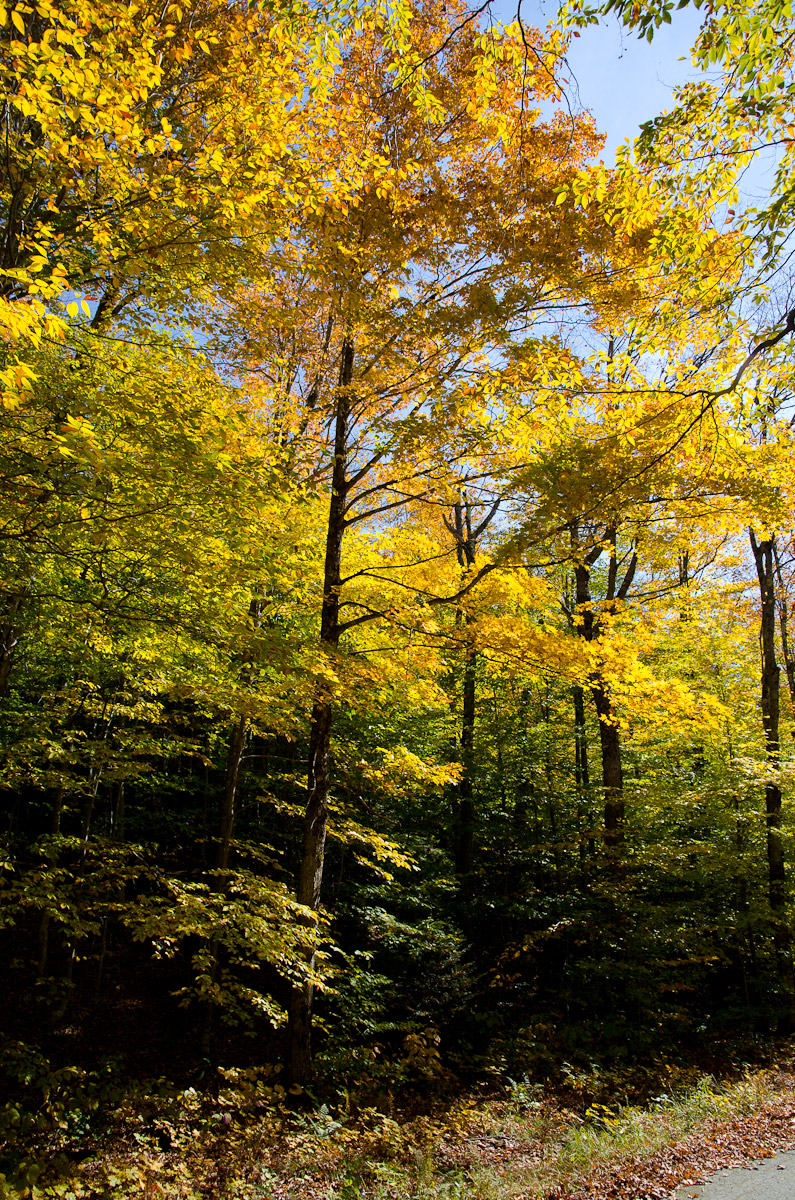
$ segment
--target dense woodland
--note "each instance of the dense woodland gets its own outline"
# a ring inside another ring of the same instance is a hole
[[[610,15],[648,38],[672,13],[667,3],[572,5],[545,31],[449,0],[343,4],[26,0],[1,11],[4,147],[0,169],[0,740],[3,1129],[11,1147],[43,1126],[40,1081],[167,1078],[202,1089],[224,1072],[255,1068],[295,1096],[383,1105],[408,1092],[452,1093],[476,1080],[612,1078],[636,1094],[674,1062],[746,1055],[795,1026],[791,885],[795,854],[790,806],[795,728],[795,484],[791,457],[795,312],[788,267],[793,180],[793,29],[783,0],[709,0],[694,55],[702,74],[608,166],[591,115],[574,110],[564,54],[579,27]]]

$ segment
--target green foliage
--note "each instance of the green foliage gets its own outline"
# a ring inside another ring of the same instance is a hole
[[[177,879],[158,879],[157,891],[121,908],[120,919],[135,941],[150,941],[156,957],[174,957],[192,942],[196,947],[190,957],[192,981],[174,993],[183,1007],[195,1002],[212,1005],[228,1023],[250,1025],[255,1012],[276,1026],[284,1021],[284,1013],[271,997],[244,981],[241,974],[267,962],[296,981],[309,980],[316,986],[323,986],[323,974],[307,965],[306,950],[316,942],[316,934],[306,923],[307,911],[296,903],[285,886],[244,870],[210,872],[221,881],[221,890],[207,882],[184,882]],[[218,967],[220,953],[223,965]]]

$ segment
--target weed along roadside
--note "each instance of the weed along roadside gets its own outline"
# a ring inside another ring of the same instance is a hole
[[[102,1130],[91,1130],[90,1110],[81,1125],[78,1112],[91,1090],[62,1103],[59,1122],[72,1127],[57,1153],[45,1156],[44,1125],[38,1147],[42,1159],[27,1162],[28,1178],[6,1179],[0,1191],[3,1200],[27,1196],[32,1200],[92,1200],[99,1197],[227,1198],[234,1200],[506,1200],[663,1200],[675,1192],[685,1200],[720,1168],[747,1166],[795,1143],[795,1075],[761,1070],[721,1084],[707,1077],[676,1095],[662,1095],[644,1105],[621,1105],[603,1094],[599,1101],[556,1096],[529,1082],[511,1081],[499,1096],[466,1096],[417,1115],[321,1105],[290,1112],[270,1082],[252,1072],[227,1072],[213,1102],[191,1090],[181,1093],[161,1081],[138,1093],[119,1094],[111,1123]],[[735,1200],[719,1191],[714,1200]]]

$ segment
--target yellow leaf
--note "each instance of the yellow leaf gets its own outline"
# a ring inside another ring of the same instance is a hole
[[[78,313],[78,306],[77,302],[70,302],[66,307],[69,316],[73,317],[77,317]]]
[[[25,26],[21,16],[15,9],[11,14],[11,18],[14,25],[20,33],[25,33]]]

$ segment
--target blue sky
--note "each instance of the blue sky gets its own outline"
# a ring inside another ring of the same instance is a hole
[[[657,31],[651,44],[626,32],[615,19],[585,30],[573,42],[567,58],[579,92],[570,99],[593,112],[597,126],[607,136],[602,157],[609,166],[613,162],[616,147],[627,138],[635,139],[642,123],[671,107],[673,87],[699,76],[691,62],[690,50],[704,15],[692,6],[673,13],[672,22]],[[744,174],[740,184],[741,203],[767,203],[778,154],[771,150],[759,154]],[[534,23],[543,28],[546,23],[542,1],[534,0]],[[511,0],[501,0],[501,11],[507,12]]]
[[[641,124],[671,106],[672,88],[694,76],[689,53],[703,15],[692,6],[673,13],[672,23],[660,29],[651,44],[625,31],[615,19],[581,31],[580,36],[573,40],[568,59],[576,86],[570,100],[573,108],[583,107],[592,111],[599,129],[608,136],[602,156],[608,164],[612,162],[616,146],[626,139],[636,137]],[[542,29],[556,16],[557,8],[553,0],[523,0],[522,15],[526,22]],[[508,22],[516,17],[516,0],[495,0],[491,10],[495,18]]]
[[[673,87],[695,76],[689,53],[703,15],[691,7],[674,13],[671,24],[659,29],[651,44],[623,30],[615,20],[581,31],[580,38],[574,39],[567,57],[573,76],[577,83],[581,105],[592,111],[599,129],[608,136],[602,156],[606,162],[612,162],[616,146],[627,138],[634,139],[642,123],[671,107]]]

